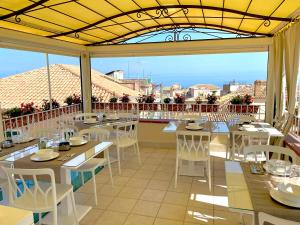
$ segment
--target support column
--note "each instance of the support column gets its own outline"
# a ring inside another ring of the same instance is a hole
[[[268,57],[268,65],[267,84],[266,102],[265,105],[265,114],[266,118],[265,121],[271,124],[273,124],[273,120],[275,115],[274,109],[275,103],[275,86],[274,67],[274,51],[272,46],[269,46]]]
[[[82,52],[80,58],[81,78],[81,94],[83,103],[82,105],[83,109],[82,110],[83,112],[88,113],[92,111],[91,97],[92,95],[91,75],[91,65],[90,56],[88,52]]]
[[[5,124],[4,126],[2,118],[2,114],[1,103],[0,106],[0,142],[4,141],[5,139],[4,130],[4,128]]]
[[[46,60],[47,70],[48,84],[49,98],[50,110],[52,110],[52,94],[51,90],[52,92],[51,85],[51,78],[50,73],[49,58],[48,53],[45,54]]]

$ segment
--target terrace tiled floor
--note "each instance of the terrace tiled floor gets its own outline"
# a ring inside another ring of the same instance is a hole
[[[213,187],[210,192],[205,178],[195,177],[180,176],[178,182],[178,187],[174,189],[175,150],[141,148],[142,165],[138,164],[137,159],[129,148],[125,153],[125,157],[121,164],[122,168],[122,174],[118,175],[116,162],[113,164],[114,182],[114,187],[111,187],[107,167],[96,176],[98,195],[98,203],[80,223],[82,225],[194,225],[198,224],[217,225],[235,225],[240,224],[240,215],[229,211],[228,207],[226,185],[224,167],[224,159],[220,157],[225,155],[221,145],[214,145],[212,149],[212,170],[213,177],[212,181]],[[75,194],[76,201],[90,205],[94,204],[92,192],[92,183],[88,182],[87,184],[78,190]],[[246,224],[251,224],[251,217],[243,215],[243,219]]]

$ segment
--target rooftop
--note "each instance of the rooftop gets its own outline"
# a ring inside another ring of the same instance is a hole
[[[199,89],[212,90],[210,91],[220,90],[221,88],[215,85],[211,84],[198,84],[191,86],[189,88]]]
[[[43,99],[49,99],[47,71],[46,66],[41,68],[37,69],[14,75],[3,78],[0,79],[0,100],[2,108],[9,108],[18,106],[23,102],[27,103],[32,101],[36,104],[41,105]],[[51,85],[52,97],[62,104],[67,96],[74,94],[81,94],[80,87],[81,84],[80,79],[80,70],[79,66],[71,65],[54,64],[50,66]],[[109,79],[105,75],[98,71],[92,69],[91,73],[92,79],[92,94],[104,100],[102,101],[107,101],[114,95],[120,97],[125,93],[131,96],[138,96],[139,92],[131,89],[113,80]]]

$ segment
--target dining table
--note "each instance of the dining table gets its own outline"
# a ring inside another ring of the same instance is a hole
[[[100,127],[104,128],[111,129],[116,126],[123,123],[130,121],[132,121],[132,119],[128,118],[114,118],[116,119],[111,119],[97,120],[94,122],[89,122],[81,120],[79,121],[74,121],[74,125],[77,129],[79,131],[84,129],[88,129],[94,127]]]
[[[278,137],[284,137],[284,134],[280,131],[268,123],[264,122],[252,122],[248,125],[252,125],[252,126],[248,128],[244,128],[243,125],[245,124],[228,124],[230,132],[236,131],[240,131],[257,132],[267,132],[270,136],[271,138]]]
[[[31,160],[30,157],[39,150],[38,140],[34,140],[27,143],[15,145],[12,150],[5,149],[7,154],[3,154],[0,158],[0,164],[9,164],[14,166],[14,168],[25,168],[29,169],[48,168],[52,168],[55,174],[55,179],[56,183],[67,184],[71,184],[71,171],[77,169],[83,165],[96,156],[103,153],[104,151],[108,151],[113,143],[109,141],[100,142],[98,141],[89,141],[85,144],[80,146],[72,146],[70,150],[66,151],[58,151],[59,155],[57,158],[47,161],[36,162]],[[71,220],[69,219],[72,215],[72,208],[71,201],[68,197],[62,203],[58,205],[58,211],[61,215],[61,217],[66,225],[68,225]],[[86,205],[82,205],[76,204],[77,212],[78,219],[81,220],[93,207]],[[51,220],[51,212],[42,220],[44,221]],[[49,141],[46,146],[51,145]],[[69,224],[73,224],[72,222]]]
[[[253,216],[252,224],[258,224],[258,213],[262,212],[281,218],[298,222],[300,222],[300,208],[292,207],[280,203],[272,198],[270,194],[271,188],[282,182],[289,182],[300,185],[300,177],[291,177],[293,178],[285,177],[275,176],[268,173],[256,174],[251,171],[251,164],[248,162],[240,162],[227,160],[225,163],[226,182],[228,199],[228,206],[231,211],[237,212],[243,214],[249,214]]]

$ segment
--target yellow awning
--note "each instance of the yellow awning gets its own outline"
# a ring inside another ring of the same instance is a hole
[[[233,32],[237,34],[263,35],[271,36],[280,28],[287,24],[297,17],[296,13],[300,11],[300,0],[181,0],[0,0],[0,27],[61,40],[84,45],[110,44],[122,42],[127,39],[139,36],[143,34],[163,29],[170,29],[177,27],[208,28]]]

